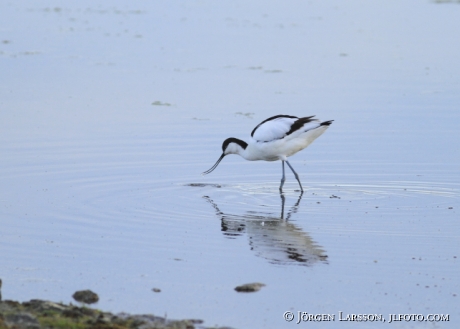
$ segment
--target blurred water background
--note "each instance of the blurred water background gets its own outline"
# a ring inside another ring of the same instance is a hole
[[[0,276],[3,281],[3,298],[22,301],[37,298],[71,303],[73,291],[88,288],[100,294],[98,308],[113,312],[152,313],[170,318],[201,318],[206,326],[225,325],[237,328],[292,328],[296,323],[284,321],[283,312],[378,314],[450,314],[450,322],[392,322],[392,328],[457,328],[460,322],[459,284],[460,114],[460,49],[459,45],[460,5],[457,1],[243,1],[219,2],[200,0],[192,1],[70,1],[8,1],[0,4]],[[307,190],[300,196],[295,178],[288,172],[284,196],[278,193],[281,163],[247,162],[239,157],[227,157],[211,175],[201,176],[219,157],[223,140],[228,137],[246,139],[259,122],[278,113],[300,116],[316,115],[323,120],[335,120],[326,133],[307,149],[290,159]],[[239,294],[233,290],[236,285],[257,281],[267,285],[255,294]],[[353,327],[357,324],[336,321],[314,324],[319,327]],[[359,328],[376,328],[381,324],[367,321]]]

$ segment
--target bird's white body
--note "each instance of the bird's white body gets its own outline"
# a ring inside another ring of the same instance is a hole
[[[295,120],[290,118],[280,118],[265,123],[259,127],[249,141],[246,150],[238,145],[237,152],[235,153],[250,161],[260,160],[269,161],[285,160],[289,157],[309,146],[313,141],[326,131],[329,126],[321,126],[319,121],[310,122],[304,125],[301,129],[296,131],[289,135],[286,135]]]
[[[332,120],[323,122],[313,118],[313,116],[300,118],[294,116],[284,115],[278,115],[267,119],[254,128],[251,134],[251,140],[247,143],[239,139],[233,138],[229,138],[225,140],[222,146],[223,153],[214,166],[202,174],[207,174],[214,170],[223,158],[225,156],[229,154],[237,154],[248,160],[253,161],[257,160],[272,161],[282,160],[283,174],[280,187],[281,191],[285,180],[284,169],[284,161],[290,167],[299,183],[300,188],[303,191],[298,175],[287,160],[287,158],[309,146],[314,140],[324,133],[332,122]]]

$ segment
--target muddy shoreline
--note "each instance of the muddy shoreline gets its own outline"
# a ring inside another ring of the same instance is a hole
[[[81,306],[70,304],[59,303],[43,300],[33,299],[26,302],[20,302],[9,300],[0,301],[0,329],[40,329],[51,328],[74,329],[174,329],[232,329],[228,327],[208,327],[203,325],[204,321],[197,319],[173,320],[151,314],[134,315],[123,313],[115,314],[99,310],[85,305]]]

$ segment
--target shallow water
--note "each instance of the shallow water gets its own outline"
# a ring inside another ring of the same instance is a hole
[[[450,314],[450,322],[392,322],[394,328],[442,328],[459,326],[459,264],[460,136],[458,40],[460,6],[455,2],[300,2],[234,2],[227,4],[202,1],[147,4],[143,2],[83,3],[67,5],[39,2],[17,2],[0,5],[0,151],[1,277],[3,299],[27,300],[37,298],[69,302],[74,291],[89,288],[100,294],[98,308],[115,312],[152,313],[170,318],[202,318],[206,325],[226,325],[238,328],[288,328],[296,325],[283,319],[284,311],[335,314],[336,321],[313,324],[320,327],[355,327],[355,323],[338,321],[338,314],[383,314],[388,323],[389,314]],[[300,116],[316,114],[323,120],[336,120],[324,135],[290,161],[300,176],[306,191],[301,195],[294,177],[288,172],[284,196],[278,193],[281,163],[248,162],[238,157],[227,157],[211,175],[199,175],[219,158],[222,140],[231,136],[245,139],[261,120],[280,113]],[[234,286],[256,281],[267,285],[255,294],[235,293]],[[359,323],[362,328],[378,327],[380,322]]]

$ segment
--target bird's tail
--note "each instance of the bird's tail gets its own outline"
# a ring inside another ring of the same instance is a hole
[[[329,121],[325,121],[320,124],[322,126],[327,126],[331,125],[334,120],[327,120]]]

